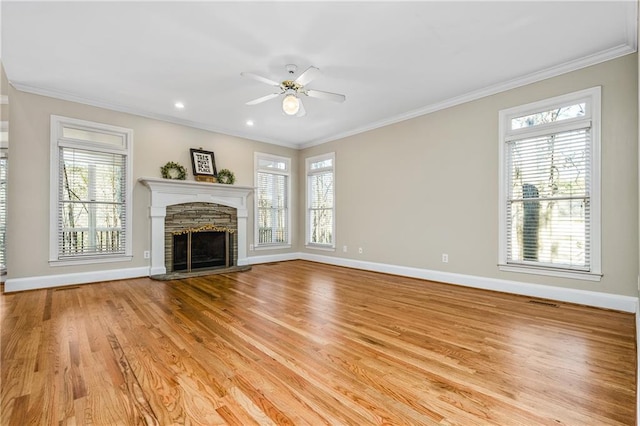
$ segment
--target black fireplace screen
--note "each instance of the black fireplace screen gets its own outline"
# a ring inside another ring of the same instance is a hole
[[[233,240],[234,234],[228,232],[218,231],[202,231],[198,232],[173,235],[173,271],[188,271],[200,269],[223,267],[228,267],[234,264],[233,253]]]

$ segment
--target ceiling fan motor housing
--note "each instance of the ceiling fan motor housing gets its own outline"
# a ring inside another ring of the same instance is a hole
[[[297,92],[303,87],[303,86],[299,84],[292,80],[284,80],[281,84],[282,87],[286,90],[293,90]]]

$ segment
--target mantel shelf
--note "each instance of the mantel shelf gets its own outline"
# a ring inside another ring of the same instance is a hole
[[[141,177],[138,180],[152,191],[161,191],[165,192],[172,189],[179,191],[183,191],[188,188],[191,191],[195,191],[233,193],[246,193],[247,195],[254,191],[255,187],[213,183],[185,180],[170,179],[147,177]]]

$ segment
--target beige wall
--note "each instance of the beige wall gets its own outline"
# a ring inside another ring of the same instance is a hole
[[[304,158],[332,151],[336,152],[336,253],[316,252],[310,249],[305,252],[418,268],[632,296],[637,296],[636,278],[638,274],[638,60],[635,54],[574,72],[399,123],[300,151],[300,165],[304,170]],[[497,269],[498,254],[498,110],[591,87],[602,85],[602,260],[604,277],[600,283],[502,272]],[[304,199],[304,171],[300,178],[299,198]],[[301,211],[299,232],[304,235],[304,211]],[[441,253],[449,254],[449,264],[441,263]],[[341,252],[344,245],[348,246],[348,253]],[[357,247],[363,247],[363,254],[358,254]]]
[[[4,96],[8,95],[9,86],[2,62],[0,60],[0,95]],[[7,121],[9,118],[9,108],[8,104],[0,104],[0,121]]]
[[[0,95],[7,96],[8,94],[8,87],[9,87],[6,75],[1,60],[0,62]],[[0,107],[0,120],[4,121],[8,120],[8,105],[3,103]]]
[[[100,270],[140,267],[149,265],[149,259],[143,259],[143,251],[150,248],[150,223],[148,218],[149,194],[147,188],[136,181],[141,177],[160,177],[160,167],[170,161],[176,161],[191,171],[189,148],[201,148],[214,152],[218,169],[227,168],[233,171],[236,177],[236,185],[254,186],[254,151],[292,157],[292,173],[297,174],[297,151],[292,149],[187,127],[109,110],[22,92],[10,87],[10,154],[8,205],[8,279]],[[50,118],[52,114],[130,128],[134,131],[133,176],[135,184],[133,194],[133,261],[122,262],[69,267],[50,267],[48,263],[49,219],[49,164]],[[249,226],[247,246],[253,243],[253,227]],[[249,224],[253,224],[253,205],[251,200]],[[281,251],[261,251],[260,255],[287,252]],[[297,240],[294,244],[290,251],[297,251]],[[298,191],[294,179],[292,190]],[[298,226],[294,215],[293,226]]]
[[[249,252],[249,257],[300,251],[388,264],[631,296],[636,296],[639,252],[638,179],[638,55],[628,55],[622,58],[375,130],[299,151],[89,106],[26,93],[10,88],[10,148],[8,256],[9,278],[16,278],[145,266],[149,264],[141,253],[149,248],[148,192],[139,182],[134,186],[133,241],[134,260],[130,262],[72,267],[48,267],[49,208],[49,121],[52,114],[100,122],[134,129],[134,179],[145,176],[159,176],[159,168],[168,161],[177,161],[190,169],[188,148],[201,147],[215,152],[217,165],[235,171],[238,185],[253,185],[253,156],[256,151],[293,157],[293,206],[294,245],[290,250]],[[497,267],[498,247],[498,110],[598,85],[603,86],[602,174],[603,278],[600,283],[500,272]],[[337,252],[331,253],[304,249],[304,157],[336,151]],[[449,264],[441,263],[441,253],[449,254]],[[250,225],[248,244],[253,244],[253,229]],[[357,254],[357,247],[363,247],[364,254]],[[348,253],[341,252],[344,245],[348,246]]]

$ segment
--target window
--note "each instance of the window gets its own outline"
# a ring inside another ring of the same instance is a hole
[[[8,161],[7,150],[8,152],[8,137],[7,122],[2,122],[2,126],[0,128],[0,281],[4,282],[4,275],[6,275],[6,240],[7,218],[7,193]]]
[[[255,184],[257,189],[256,204],[256,213],[255,248],[269,248],[286,247],[290,245],[290,187],[291,159],[267,154],[255,153]]]
[[[598,87],[530,104],[500,111],[500,270],[523,272],[599,281],[601,276],[600,251],[600,88]]]
[[[335,245],[335,220],[334,185],[335,153],[331,153],[306,159],[307,191],[307,222],[306,226],[307,230],[306,241],[307,245],[313,247],[334,249]]]
[[[132,130],[96,123],[55,116],[51,117],[51,212],[50,261],[54,264],[76,263],[82,261],[90,263],[104,261],[126,260],[131,258],[131,174]]]

